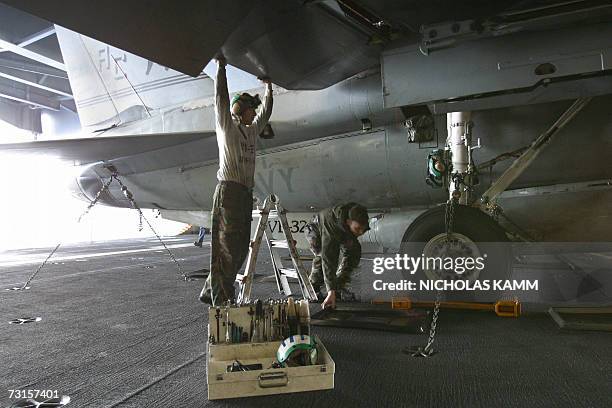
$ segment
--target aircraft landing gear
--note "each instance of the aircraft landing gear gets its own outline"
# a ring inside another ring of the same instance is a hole
[[[446,214],[446,206],[435,207],[423,213],[413,221],[404,234],[400,248],[400,253],[413,257],[420,257],[431,262],[412,274],[405,272],[404,278],[414,281],[425,280],[443,280],[447,281],[464,280],[472,283],[485,280],[507,279],[510,273],[511,263],[511,251],[505,231],[489,216],[478,209],[462,205],[455,205],[452,231],[447,232]],[[467,291],[463,290],[445,291],[446,300],[476,301],[498,301],[500,294],[490,290]],[[472,259],[483,258],[484,268],[479,268],[470,260],[467,265],[465,260],[460,264],[453,260],[453,268],[445,267],[444,263],[433,261],[437,259]]]

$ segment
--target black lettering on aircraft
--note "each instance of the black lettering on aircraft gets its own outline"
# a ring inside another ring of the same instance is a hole
[[[304,230],[307,224],[307,220],[291,220],[290,230],[292,234],[300,233],[304,233]],[[272,233],[282,233],[283,231],[281,222],[278,220],[269,220],[268,225]]]
[[[295,192],[293,188],[292,181],[293,172],[295,169],[294,167],[277,169],[264,167],[265,171],[258,171],[255,176],[255,180],[257,185],[256,190],[262,193],[261,195],[265,196],[275,191],[274,186],[274,179],[275,181],[274,173],[278,172],[285,185],[286,192],[291,193]]]
[[[264,180],[263,172],[258,172],[256,176],[256,177],[261,188],[259,189],[261,190],[268,193],[272,193],[274,190],[274,169],[271,169],[267,171],[267,183],[265,179]]]
[[[282,230],[282,226],[279,220],[272,220],[268,221],[268,224],[272,233],[276,232],[280,233],[284,232]]]
[[[278,169],[280,175],[284,182],[285,182],[287,190],[290,194],[294,192],[292,186],[292,174],[295,168],[293,167],[288,167],[290,168],[282,169]]]
[[[291,232],[294,233],[303,233],[304,231],[305,226],[306,228],[307,222],[304,220],[294,220],[292,221]]]

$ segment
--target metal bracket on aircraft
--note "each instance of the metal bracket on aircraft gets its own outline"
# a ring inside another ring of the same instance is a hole
[[[510,34],[534,28],[557,19],[570,20],[580,20],[590,13],[597,13],[598,9],[609,7],[609,2],[604,0],[597,0],[589,2],[569,2],[547,5],[523,10],[511,11],[488,17],[484,19],[473,19],[420,26],[420,31],[422,38],[419,49],[422,54],[427,56],[433,51],[454,46],[459,43],[477,38],[489,37]]]
[[[512,164],[483,194],[479,202],[477,201],[474,206],[490,212],[494,211],[496,206],[496,201],[500,194],[510,186],[528,167],[536,158],[550,143],[560,130],[564,128],[590,101],[591,97],[587,97],[577,99],[559,118],[551,127],[544,132],[526,149],[522,153]]]
[[[474,20],[455,21],[454,22],[431,25],[425,25],[420,27],[420,31],[422,39],[419,49],[422,54],[427,56],[432,51],[452,46],[459,41],[472,39],[485,34],[485,28],[481,23]]]
[[[505,159],[520,154],[505,172],[484,192],[479,200],[475,201],[472,205],[488,213],[495,219],[502,217],[510,224],[514,227],[515,231],[510,233],[520,239],[527,242],[535,241],[533,237],[505,215],[503,209],[497,204],[497,200],[502,193],[526,170],[544,148],[550,144],[556,134],[568,124],[575,116],[579,112],[588,104],[591,98],[579,98],[565,111],[553,125],[539,136],[531,145],[510,153],[506,156],[502,155],[501,159]],[[486,166],[492,166],[500,159],[500,155],[498,157],[488,162]]]
[[[114,165],[109,163],[105,163],[102,167],[108,170],[112,175],[116,175],[118,174],[118,170],[117,169]]]

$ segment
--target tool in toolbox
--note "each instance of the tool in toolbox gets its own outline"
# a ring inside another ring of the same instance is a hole
[[[220,307],[210,307],[209,341],[212,345],[221,343],[230,344],[250,342],[255,343],[277,341],[281,341],[294,335],[310,335],[310,313],[307,300],[300,300],[296,301],[291,297],[287,299],[268,299],[264,301],[258,299],[245,305],[232,304],[228,302],[223,306],[223,312]],[[222,325],[225,329],[223,338],[221,334]],[[211,327],[214,321],[215,327]]]
[[[221,332],[221,324],[230,333],[228,342],[213,335],[209,336],[206,365],[208,396],[210,400],[330,389],[334,389],[335,364],[321,340],[310,333],[310,316],[308,300],[280,299],[253,300],[243,305],[228,303],[219,307],[209,307],[209,333]]]
[[[209,307],[209,333],[215,332],[211,326],[214,322],[218,334],[222,323],[226,330],[225,342],[209,336],[206,370],[209,400],[328,389],[334,388],[335,364],[322,342],[315,336],[310,336],[310,312],[307,300],[316,300],[317,296],[309,280],[298,253],[287,221],[286,212],[280,205],[276,196],[272,195],[264,201],[263,209],[258,210],[260,217],[250,248],[245,273],[237,279],[240,284],[240,290],[236,304],[225,303],[223,313],[213,307]],[[297,278],[304,299],[295,301],[292,297],[285,299],[250,300],[258,251],[264,236],[270,250],[276,283],[280,293],[290,296],[291,292],[287,277]],[[274,240],[268,221],[269,216],[279,217],[286,241]],[[294,269],[283,268],[278,248],[289,249]]]
[[[305,366],[314,364],[317,359],[315,339],[310,337],[310,313],[307,300],[300,300],[296,301],[291,297],[285,300],[275,299],[268,299],[264,301],[258,299],[246,305],[238,305],[227,302],[222,313],[220,307],[209,309],[210,322],[213,322],[212,315],[216,326],[217,336],[209,335],[209,344],[223,344],[230,345],[242,343],[260,343],[279,342],[277,359],[270,368],[281,368],[288,364]],[[254,368],[247,368],[237,360],[228,366],[228,372],[249,371]],[[225,343],[220,338],[220,327],[222,323],[225,328]],[[247,328],[250,322],[251,330],[247,332]],[[209,333],[213,332],[209,325]]]
[[[297,279],[303,298],[313,301],[318,299],[316,293],[309,279],[298,252],[286,216],[286,211],[280,204],[278,197],[272,194],[265,199],[262,208],[254,211],[254,215],[259,216],[259,220],[254,237],[251,242],[244,275],[236,276],[240,287],[237,304],[247,304],[250,299],[256,262],[262,239],[265,237],[270,253],[278,290],[287,297],[292,294],[287,277]],[[285,240],[279,240],[273,239],[273,234],[269,225],[268,220],[276,217],[280,220]],[[279,250],[288,248],[294,268],[287,268],[283,266]]]

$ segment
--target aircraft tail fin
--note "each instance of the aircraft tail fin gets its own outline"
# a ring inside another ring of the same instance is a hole
[[[82,126],[92,131],[110,127],[156,115],[159,109],[179,104],[186,101],[213,95],[213,82],[204,72],[195,78],[162,66],[135,55],[71,31],[56,25],[56,31],[77,107]]]

